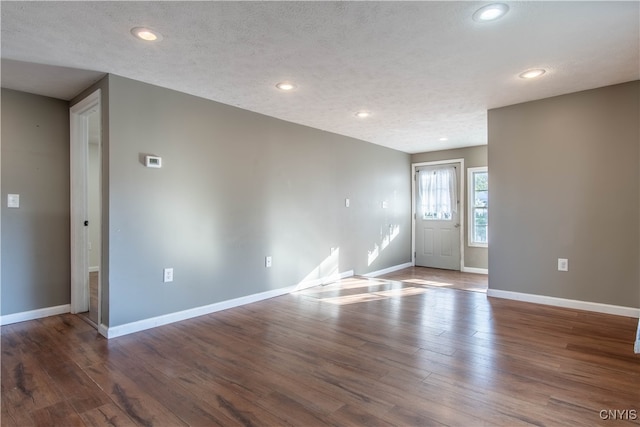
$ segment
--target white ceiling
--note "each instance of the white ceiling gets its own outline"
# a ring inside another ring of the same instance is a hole
[[[192,94],[267,115],[413,153],[487,143],[486,111],[491,108],[640,79],[640,2],[508,2],[511,11],[499,21],[478,24],[470,16],[486,2],[16,2],[1,1],[2,86],[68,100],[107,72]],[[151,44],[132,38],[130,28],[147,25],[163,34],[163,41]],[[517,77],[521,71],[540,67],[549,70],[541,79],[527,81]],[[297,83],[297,91],[282,93],[273,86],[284,79]],[[353,114],[360,109],[371,110],[372,117],[358,120]]]

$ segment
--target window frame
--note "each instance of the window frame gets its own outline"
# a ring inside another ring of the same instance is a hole
[[[468,208],[468,247],[477,247],[488,248],[488,233],[487,236],[487,242],[478,242],[474,240],[475,230],[475,226],[476,226],[474,214],[476,208],[479,208],[475,204],[476,197],[475,182],[475,174],[480,173],[488,173],[488,166],[484,166],[480,167],[473,167],[467,168],[467,176]],[[489,208],[487,204],[487,213]]]

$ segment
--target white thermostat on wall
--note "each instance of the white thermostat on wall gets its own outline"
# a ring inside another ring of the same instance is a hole
[[[145,158],[145,163],[146,167],[155,168],[161,168],[162,164],[162,160],[161,157],[147,155]]]

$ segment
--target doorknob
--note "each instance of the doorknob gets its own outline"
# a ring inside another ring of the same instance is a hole
[[[87,220],[84,221],[84,226],[88,226],[89,225],[89,221]]]
[[[458,222],[456,225],[455,223],[455,228],[459,228],[460,226],[460,225]]]

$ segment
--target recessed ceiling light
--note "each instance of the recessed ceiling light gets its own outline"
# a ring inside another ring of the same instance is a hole
[[[541,76],[546,73],[546,70],[542,69],[530,69],[520,74],[519,77],[525,79],[532,79]]]
[[[362,110],[355,113],[355,116],[359,118],[366,118],[370,116],[371,114],[371,112],[363,110]]]
[[[475,12],[472,17],[475,21],[480,22],[488,22],[496,20],[500,18],[506,14],[509,10],[509,6],[503,3],[497,3],[493,4],[490,4],[482,7]]]
[[[131,29],[131,34],[140,39],[146,41],[158,41],[162,40],[162,35],[159,33],[148,28],[142,27],[136,27]]]
[[[448,138],[446,137],[443,137],[439,138],[439,141],[448,141]]]
[[[279,89],[283,91],[290,91],[295,89],[296,87],[296,85],[295,84],[291,82],[285,81],[286,82],[281,82],[276,84],[275,86]]]

